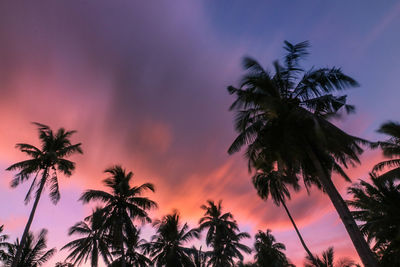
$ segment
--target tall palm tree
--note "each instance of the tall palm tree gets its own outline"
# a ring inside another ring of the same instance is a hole
[[[254,245],[255,251],[255,261],[258,266],[283,267],[293,266],[289,261],[283,251],[286,249],[285,245],[281,243],[276,242],[275,237],[271,234],[271,230],[267,229],[266,232],[259,231],[255,236],[255,241]]]
[[[321,259],[318,255],[313,257],[317,260],[318,264],[315,264],[313,260],[311,260],[307,255],[306,260],[305,267],[361,267],[352,260],[347,258],[341,258],[335,262],[334,251],[333,247],[329,247],[326,251],[323,251]]]
[[[48,230],[42,229],[36,238],[31,231],[27,236],[25,244],[22,250],[21,256],[19,261],[17,267],[36,267],[44,265],[55,253],[56,251],[55,247],[49,250],[46,250],[47,246],[47,240],[46,236]],[[17,250],[21,245],[18,238],[15,243],[7,245],[8,249],[6,253],[6,258],[5,262],[6,266],[10,266],[15,263],[15,258],[17,254]]]
[[[4,225],[1,225],[0,228],[0,261],[1,261],[5,260],[6,256],[5,252],[4,252],[3,248],[6,248],[9,244],[9,243],[5,241],[8,239],[8,235],[2,234],[4,227]]]
[[[313,255],[305,243],[295,222],[289,211],[288,206],[287,208],[285,198],[290,199],[291,195],[288,186],[291,186],[296,192],[299,188],[297,176],[292,177],[292,175],[287,173],[280,173],[277,171],[267,171],[263,169],[263,161],[257,164],[257,170],[252,178],[253,184],[256,189],[258,194],[262,199],[267,200],[270,196],[274,202],[278,207],[282,204],[298,236],[303,247],[307,253],[310,258],[313,259]],[[315,264],[317,262],[314,260]]]
[[[16,144],[16,148],[28,155],[30,159],[19,162],[10,166],[5,170],[10,171],[18,170],[19,171],[15,176],[11,183],[11,187],[16,187],[21,183],[32,177],[33,180],[25,198],[25,205],[29,202],[32,191],[36,189],[36,194],[33,206],[22,236],[20,246],[17,250],[12,267],[18,266],[19,259],[27,237],[43,190],[46,184],[49,188],[49,195],[54,204],[58,202],[60,198],[58,179],[58,171],[68,177],[71,176],[72,172],[75,168],[75,162],[65,159],[75,153],[82,153],[81,143],[75,144],[71,143],[70,138],[77,131],[67,131],[61,127],[55,134],[48,126],[38,123],[33,123],[38,127],[40,144],[40,149],[30,144],[20,143]]]
[[[233,218],[233,216],[230,212],[224,213],[222,211],[222,200],[215,204],[214,201],[208,200],[206,205],[202,205],[201,207],[205,212],[204,216],[199,221],[201,231],[207,228],[206,243],[207,245],[212,247],[213,249],[210,255],[208,266],[218,267],[227,266],[234,266],[234,259],[244,260],[241,252],[250,253],[251,249],[244,244],[240,243],[242,239],[251,237],[247,233],[243,232],[238,233],[239,229],[237,223]]]
[[[91,216],[84,221],[80,221],[70,228],[68,234],[72,235],[76,234],[82,236],[82,237],[72,241],[65,245],[61,250],[66,249],[72,250],[65,260],[71,261],[74,265],[79,264],[86,263],[90,256],[91,267],[98,267],[99,253],[102,257],[103,261],[107,264],[109,264],[112,258],[109,248],[111,241],[109,236],[103,228],[104,223],[103,219],[103,215],[100,208],[98,208],[93,211]]]
[[[105,172],[111,176],[103,180],[104,184],[112,191],[110,193],[105,191],[97,190],[88,190],[82,194],[80,199],[85,203],[92,201],[101,201],[105,204],[101,211],[104,217],[104,225],[113,241],[113,247],[121,252],[121,266],[126,267],[125,250],[124,242],[126,237],[135,235],[137,230],[134,225],[132,220],[139,220],[143,222],[152,222],[147,212],[149,210],[158,207],[156,203],[148,198],[142,196],[144,191],[149,190],[154,192],[154,188],[153,184],[147,183],[137,186],[131,186],[130,183],[133,176],[133,172],[126,172],[121,166],[117,165],[105,170]]]
[[[140,239],[140,229],[132,236],[125,237],[125,241],[127,249],[125,254],[127,266],[145,267],[150,266],[152,262],[145,254],[140,252],[143,250],[143,245],[148,242],[144,239]],[[113,256],[114,255],[120,256],[113,261],[109,267],[117,267],[121,266],[122,262],[121,251],[118,250],[113,252]]]
[[[287,52],[283,66],[278,62],[274,62],[274,73],[267,71],[255,59],[247,58],[243,61],[247,72],[239,88],[228,87],[229,94],[235,94],[236,98],[230,109],[235,111],[235,128],[239,134],[227,151],[231,154],[237,152],[246,145],[246,155],[249,160],[249,169],[253,168],[254,162],[263,161],[271,172],[276,168],[281,171],[294,172],[302,179],[308,189],[312,184],[321,188],[329,197],[340,217],[356,249],[365,266],[377,267],[377,262],[375,257],[357,226],[345,202],[337,190],[331,178],[332,172],[336,172],[349,181],[348,177],[341,166],[359,163],[359,154],[363,151],[360,144],[369,144],[365,140],[349,135],[330,122],[329,118],[336,117],[341,114],[342,109],[348,112],[354,111],[354,107],[346,104],[346,95],[334,95],[335,92],[359,85],[356,81],[342,72],[339,68],[313,68],[307,71],[303,70],[298,61],[307,55],[308,42],[304,42],[294,45],[285,41],[284,47]]]
[[[400,124],[395,122],[387,122],[382,125],[378,131],[379,132],[391,136],[388,140],[382,142],[378,142],[383,151],[384,156],[391,159],[383,161],[374,166],[373,171],[378,172],[383,170],[386,168],[392,168],[379,176],[383,179],[400,179]]]
[[[366,235],[368,240],[374,244],[373,249],[378,255],[381,260],[381,266],[400,266],[400,208],[398,204],[400,201],[400,185],[391,179],[384,179],[371,175],[371,183],[361,180],[360,183],[349,188],[349,193],[353,196],[352,200],[347,202],[356,209],[352,213],[356,220],[360,221],[360,230]]]
[[[196,238],[199,238],[199,229],[189,229],[189,227],[186,223],[182,226],[180,222],[179,212],[175,211],[173,213],[165,216],[160,220],[155,221],[153,225],[156,227],[156,234],[152,236],[150,243],[145,244],[142,246],[145,252],[149,254],[153,259],[154,266],[161,267],[161,266],[170,267],[194,267],[194,264],[191,259],[190,256],[193,252],[192,248],[184,247],[184,244]]]

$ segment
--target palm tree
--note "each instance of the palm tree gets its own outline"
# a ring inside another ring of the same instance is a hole
[[[139,230],[132,236],[125,237],[125,241],[127,249],[125,254],[126,260],[127,265],[130,266],[142,267],[146,267],[151,265],[151,260],[142,253],[141,252],[143,245],[148,242],[144,239],[140,239],[140,230]],[[114,255],[119,255],[120,257],[114,260],[111,265],[108,266],[113,267],[117,267],[121,266],[122,262],[121,251],[117,251],[119,250],[113,252]]]
[[[189,227],[186,223],[182,226],[180,222],[179,212],[175,211],[173,213],[165,216],[160,220],[155,221],[153,225],[156,227],[156,234],[152,236],[150,243],[145,244],[142,246],[145,252],[149,254],[153,259],[154,266],[161,267],[161,266],[170,267],[195,267],[189,255],[193,252],[191,248],[184,247],[184,244],[196,238],[199,238],[199,229],[189,229]]]
[[[390,159],[381,162],[374,166],[373,171],[378,172],[376,171],[381,171],[385,168],[392,168],[379,176],[383,179],[400,179],[400,157],[399,159],[400,153],[400,124],[395,122],[387,122],[382,125],[378,131],[379,132],[391,136],[387,141],[378,142],[383,151],[384,156],[390,158]]]
[[[17,267],[21,253],[26,241],[41,195],[45,185],[49,185],[50,197],[54,204],[58,202],[60,198],[58,179],[57,172],[60,172],[68,177],[71,176],[72,172],[75,168],[75,162],[65,159],[75,153],[82,153],[81,144],[71,144],[70,138],[76,131],[67,131],[62,127],[54,134],[52,130],[47,126],[39,123],[34,123],[38,128],[41,147],[39,148],[29,144],[19,143],[15,147],[28,155],[30,159],[19,162],[10,166],[5,170],[12,171],[16,170],[20,171],[15,176],[11,183],[11,187],[16,187],[21,183],[32,177],[34,178],[25,198],[25,205],[29,202],[33,190],[37,189],[34,203],[27,223],[22,236],[20,246],[17,250],[12,267]]]
[[[25,244],[22,250],[21,256],[19,261],[17,267],[36,267],[44,265],[55,253],[56,251],[55,247],[49,250],[46,250],[47,246],[47,240],[46,236],[48,230],[42,229],[36,238],[31,232],[27,235],[27,238]],[[18,238],[15,243],[7,246],[8,250],[6,253],[6,258],[5,262],[6,266],[10,266],[14,264],[18,249],[21,245]]]
[[[194,246],[192,246],[192,250],[190,254],[191,259],[194,265],[194,267],[206,267],[207,265],[208,259],[210,256],[210,252],[208,251],[202,251],[202,247],[200,245],[200,249],[198,249]]]
[[[249,234],[245,232],[241,232],[237,233],[233,231],[223,239],[222,246],[217,246],[219,245],[213,247],[214,250],[210,257],[209,261],[208,266],[218,267],[227,266],[234,266],[236,258],[240,261],[244,260],[243,252],[250,255],[252,249],[240,242],[244,239],[250,238]],[[217,250],[214,248],[218,248]]]
[[[262,199],[267,200],[270,196],[276,205],[279,206],[282,204],[298,236],[303,247],[307,253],[310,258],[313,259],[313,255],[305,243],[296,224],[287,207],[285,201],[286,198],[290,199],[291,196],[289,190],[288,186],[291,186],[296,192],[299,188],[298,181],[297,177],[287,173],[280,173],[277,171],[265,171],[263,168],[263,162],[257,163],[257,170],[255,174],[252,178],[253,184],[256,189],[258,194]]]
[[[156,203],[146,197],[141,196],[145,190],[149,190],[154,192],[154,188],[153,184],[147,183],[137,186],[131,186],[130,183],[133,176],[133,172],[126,172],[121,166],[117,165],[105,170],[105,172],[111,176],[102,181],[110,189],[111,193],[99,190],[88,190],[82,194],[80,199],[85,203],[92,201],[102,201],[106,205],[100,210],[104,217],[104,226],[113,241],[113,247],[121,252],[121,266],[126,267],[125,249],[124,245],[126,236],[134,236],[137,230],[134,225],[132,220],[138,219],[143,222],[152,222],[146,211],[158,207]]]
[[[9,244],[9,243],[5,241],[8,239],[8,236],[4,234],[2,234],[4,226],[5,225],[1,225],[0,228],[0,261],[6,260],[5,259],[6,255],[3,249],[1,248],[6,248]]]
[[[202,205],[201,207],[205,212],[204,216],[199,221],[201,231],[207,228],[206,243],[207,245],[212,247],[213,249],[210,256],[208,266],[218,267],[223,266],[233,266],[235,257],[236,259],[243,260],[242,252],[248,253],[252,252],[250,248],[240,242],[242,239],[251,237],[247,233],[243,232],[236,233],[240,230],[239,229],[237,224],[230,212],[222,213],[222,201],[219,201],[217,205],[212,200],[208,200],[206,205]]]
[[[357,210],[352,212],[354,217],[357,221],[361,222],[360,227],[361,231],[367,236],[367,240],[373,243],[373,249],[378,255],[381,260],[381,266],[400,266],[400,208],[398,204],[400,201],[400,185],[391,179],[384,179],[371,175],[371,183],[361,180],[360,183],[349,188],[349,193],[353,195],[353,199],[347,202]]]
[[[99,254],[101,255],[104,262],[108,265],[112,257],[109,251],[109,245],[111,242],[110,238],[103,228],[104,223],[103,219],[103,215],[100,208],[97,208],[85,221],[81,221],[77,223],[69,229],[69,235],[77,234],[83,237],[77,239],[70,242],[60,249],[67,249],[72,250],[66,259],[74,264],[86,263],[90,256],[91,267],[98,267]]]
[[[299,60],[307,55],[308,42],[304,42],[294,45],[285,41],[285,48],[287,52],[284,65],[274,62],[275,73],[266,70],[255,60],[248,58],[244,59],[244,66],[248,71],[239,88],[228,87],[229,94],[235,94],[236,98],[230,108],[236,112],[235,127],[239,134],[227,151],[231,154],[237,152],[245,145],[250,171],[254,166],[255,162],[263,161],[270,171],[277,169],[282,172],[294,173],[303,180],[307,189],[312,185],[322,188],[329,197],[340,217],[357,251],[365,266],[377,266],[377,262],[367,243],[358,228],[345,202],[337,190],[331,178],[332,172],[336,172],[349,181],[350,180],[342,168],[352,164],[359,163],[359,156],[362,152],[361,144],[369,144],[365,140],[349,135],[330,122],[328,118],[337,117],[343,108],[348,112],[354,111],[354,107],[346,104],[346,95],[333,95],[337,91],[357,86],[357,82],[345,74],[338,68],[322,68],[305,71],[299,66]]]
[[[329,247],[326,251],[323,251],[322,256],[321,258],[317,256],[317,255],[313,257],[317,260],[318,264],[316,265],[313,260],[311,260],[307,255],[306,260],[305,267],[361,267],[352,260],[347,258],[342,258],[335,262],[334,257],[334,251],[333,247]]]
[[[293,266],[289,261],[283,251],[286,249],[285,245],[281,243],[276,242],[275,237],[271,234],[271,230],[267,229],[266,232],[259,231],[255,236],[255,242],[254,246],[255,250],[255,261],[258,266],[283,267]]]

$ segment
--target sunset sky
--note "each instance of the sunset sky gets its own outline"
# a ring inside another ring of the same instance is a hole
[[[18,142],[37,144],[37,132],[31,121],[41,122],[55,129],[62,127],[78,131],[71,140],[83,143],[84,154],[72,157],[78,167],[71,178],[61,177],[61,201],[55,206],[50,202],[46,191],[41,200],[32,227],[35,232],[47,227],[50,246],[58,249],[74,238],[67,235],[68,228],[89,214],[92,208],[77,201],[84,189],[102,188],[103,170],[114,164],[121,164],[135,174],[134,183],[153,182],[157,193],[147,195],[159,203],[159,209],[151,214],[153,218],[158,218],[175,208],[179,210],[184,220],[195,226],[203,213],[200,207],[207,199],[222,200],[225,210],[233,213],[242,230],[253,234],[259,230],[271,229],[277,240],[286,244],[288,258],[301,267],[305,254],[283,209],[260,200],[252,186],[246,163],[241,153],[229,157],[227,149],[235,137],[232,121],[234,115],[227,110],[233,99],[226,91],[227,85],[237,85],[242,74],[241,59],[247,55],[255,58],[268,68],[273,60],[282,58],[282,46],[284,39],[294,43],[309,40],[312,46],[305,66],[337,66],[360,83],[360,87],[348,92],[350,102],[357,106],[357,113],[337,123],[350,133],[371,140],[384,138],[375,132],[382,122],[399,119],[400,77],[400,2],[395,0],[379,1],[300,1],[222,0],[189,1],[185,0],[163,1],[88,1],[0,1],[0,222],[13,240],[21,236],[33,202],[25,206],[23,200],[30,184],[11,189],[9,185],[13,175],[3,169],[26,157],[13,147]],[[309,196],[303,189],[287,204],[312,252],[318,253],[330,246],[334,246],[338,256],[349,256],[358,260],[352,244],[328,198],[314,188]],[[361,165],[348,171],[353,182],[366,177],[373,164],[381,159],[380,151],[365,151]],[[346,189],[350,184],[337,177],[334,181],[346,199]],[[46,266],[51,266],[65,258],[67,252],[63,251],[56,254]],[[144,237],[148,238],[153,231],[145,226]]]

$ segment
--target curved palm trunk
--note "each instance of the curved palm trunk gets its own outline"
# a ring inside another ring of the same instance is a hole
[[[280,200],[280,204],[281,202],[283,206],[298,236],[302,245],[309,257],[315,265],[316,266],[318,266],[318,264],[310,250],[309,250],[302,237],[301,234],[298,229],[296,224],[289,211],[285,203],[281,198]]]
[[[23,234],[21,238],[21,241],[17,249],[17,251],[14,259],[12,263],[11,267],[17,267],[21,256],[22,250],[26,242],[26,239],[28,235],[38,204],[45,184],[48,171],[47,167],[43,174],[39,189],[38,189],[35,201],[32,208],[29,218],[24,230]]]
[[[328,176],[324,170],[320,162],[317,158],[315,154],[311,151],[310,156],[324,190],[328,195],[331,201],[339,215],[348,233],[359,256],[365,267],[378,267],[378,262],[371,250],[354,220],[349,209],[347,205],[337,190],[332,181]]]

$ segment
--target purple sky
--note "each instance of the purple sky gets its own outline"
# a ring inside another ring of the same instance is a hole
[[[374,132],[385,120],[397,120],[399,111],[400,57],[399,48],[400,4],[396,1],[386,1],[378,4],[364,1],[335,1],[330,3],[319,1],[181,1],[125,1],[0,1],[0,166],[2,170],[14,162],[24,158],[13,146],[18,142],[37,143],[36,132],[30,121],[39,121],[54,128],[63,127],[79,130],[73,141],[82,142],[85,154],[74,158],[78,169],[70,179],[61,179],[62,200],[54,207],[45,195],[42,199],[32,228],[36,231],[44,227],[49,230],[49,245],[60,248],[71,239],[66,230],[90,212],[90,208],[76,201],[84,189],[101,187],[102,171],[113,164],[120,163],[135,173],[135,183],[154,182],[158,191],[151,197],[159,202],[161,208],[153,214],[157,218],[175,208],[180,210],[183,218],[194,226],[202,213],[199,207],[208,199],[223,199],[224,207],[235,215],[243,231],[254,233],[259,229],[271,228],[278,241],[286,244],[288,257],[300,266],[305,255],[283,210],[257,199],[242,155],[228,156],[226,151],[235,136],[228,107],[232,100],[226,90],[227,86],[238,82],[242,73],[240,66],[242,56],[251,55],[269,68],[273,60],[281,58],[283,40],[294,42],[309,40],[313,46],[305,66],[338,66],[361,83],[361,87],[349,92],[349,101],[357,106],[357,113],[340,122],[340,126],[355,135],[374,140],[381,137]],[[312,251],[318,253],[330,246],[334,246],[338,255],[356,256],[350,241],[326,195],[314,190],[310,196],[301,190],[288,205]],[[0,171],[0,222],[13,239],[21,234],[32,204],[24,206],[23,201],[28,184],[14,190],[8,186],[13,174]],[[380,157],[379,151],[364,154],[362,166],[348,171],[354,181],[364,177]],[[335,184],[345,193],[348,184],[336,179]],[[63,252],[56,255],[48,266],[65,257]],[[148,237],[152,231],[146,228],[145,233]]]

